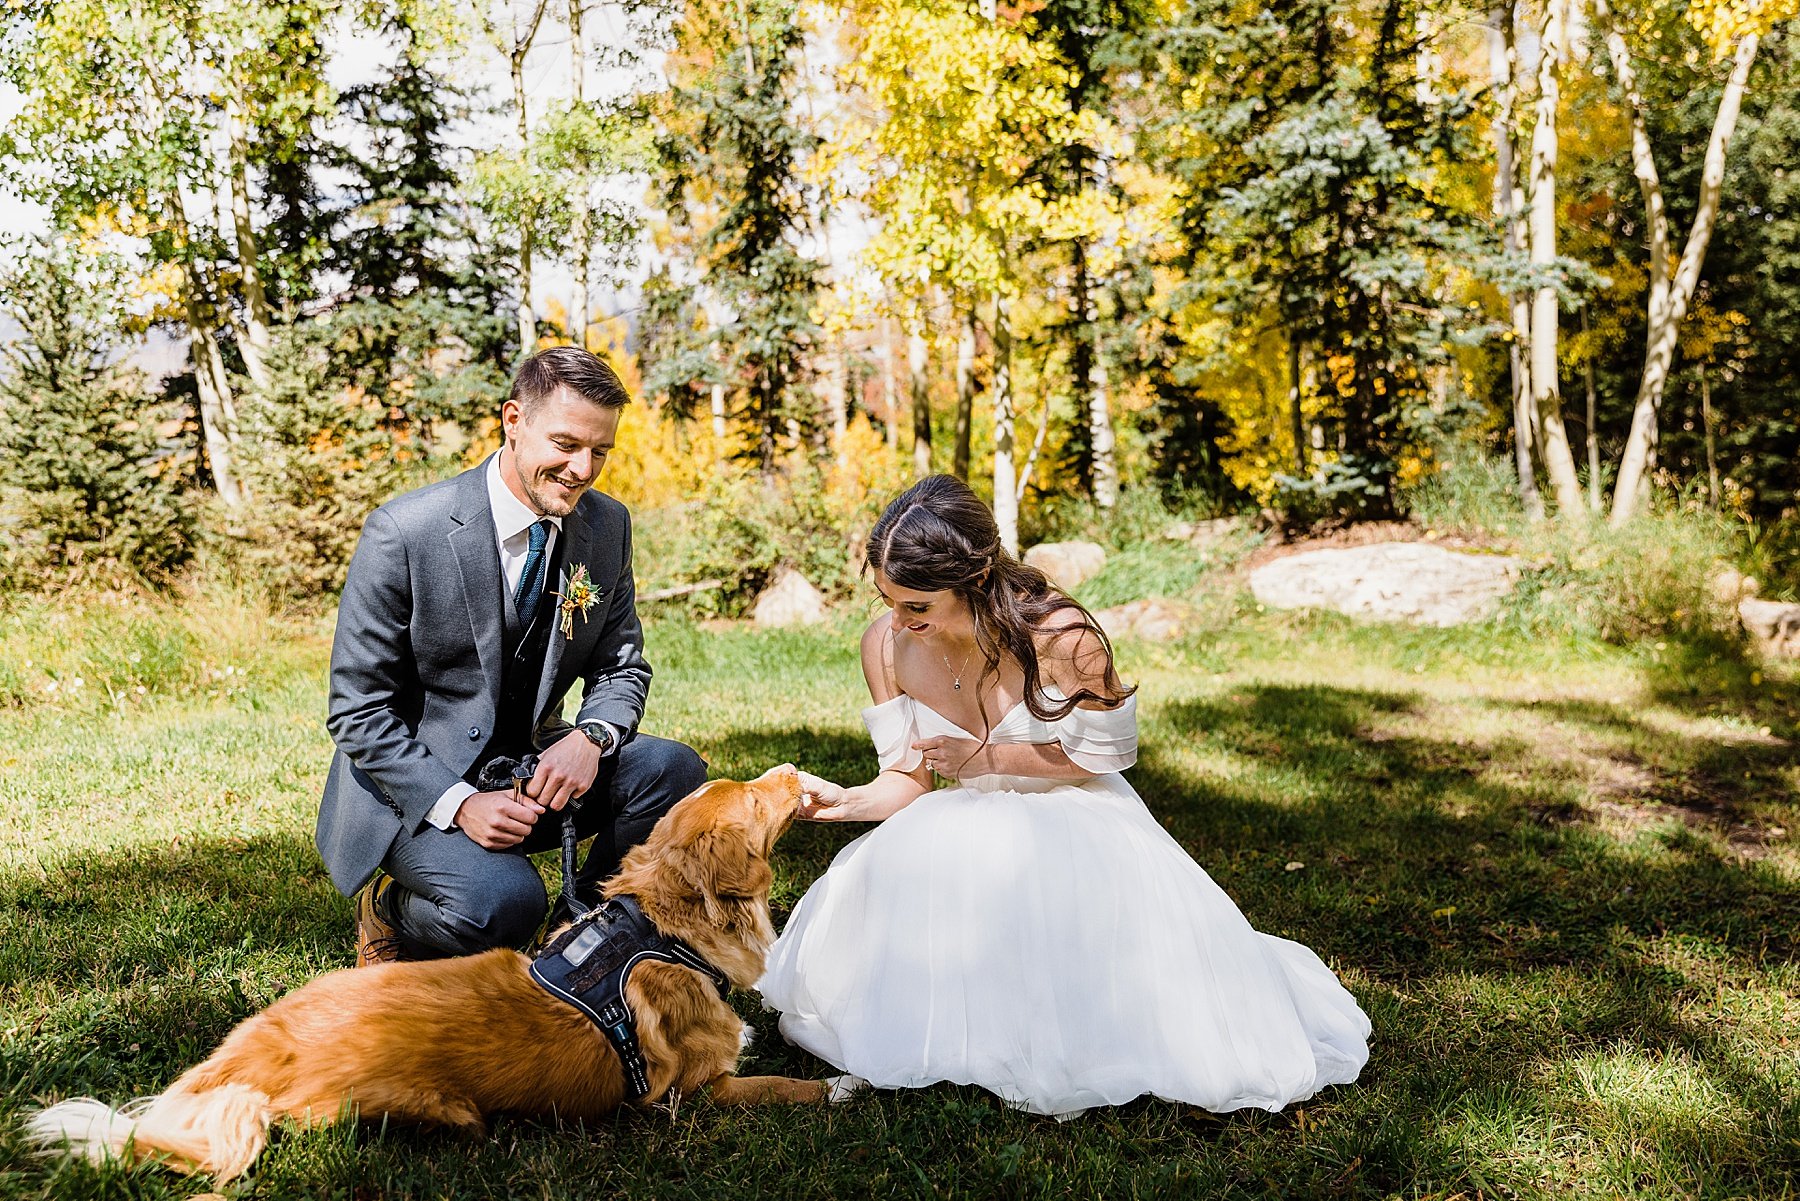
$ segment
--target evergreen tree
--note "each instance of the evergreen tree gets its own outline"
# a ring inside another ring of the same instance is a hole
[[[1319,364],[1318,383],[1331,405],[1338,465],[1330,486],[1355,509],[1389,510],[1394,462],[1426,400],[1428,368],[1444,362],[1455,341],[1480,338],[1487,328],[1477,313],[1448,299],[1443,276],[1456,265],[1478,268],[1492,260],[1491,236],[1483,223],[1450,205],[1437,183],[1446,165],[1473,151],[1468,97],[1422,86],[1417,71],[1418,2],[1384,0],[1366,23],[1361,8],[1335,0],[1278,0],[1248,17],[1227,0],[1199,0],[1188,16],[1201,35],[1170,37],[1168,53],[1174,87],[1206,83],[1234,101],[1189,111],[1178,140],[1188,151],[1169,165],[1189,189],[1182,225],[1192,252],[1185,299],[1253,325],[1273,319],[1296,348],[1307,347]]]
[[[340,108],[356,122],[366,149],[342,151],[342,166],[351,172],[351,204],[333,246],[330,265],[347,276],[351,294],[388,302],[420,292],[450,293],[461,282],[455,256],[467,246],[467,231],[456,216],[457,152],[450,139],[457,125],[469,118],[472,106],[468,94],[433,66],[403,8],[388,15],[385,28],[400,50],[392,71],[380,79],[343,92]]]
[[[659,112],[659,182],[665,211],[699,267],[704,285],[730,314],[710,338],[732,395],[736,416],[750,431],[748,450],[765,472],[771,470],[793,427],[805,438],[819,417],[806,381],[818,330],[811,314],[819,286],[819,265],[799,249],[818,199],[799,171],[818,141],[791,112],[795,54],[803,39],[799,7],[793,0],[741,0],[735,4],[693,0],[676,26],[670,89]]]
[[[172,407],[145,402],[142,378],[110,368],[116,349],[108,323],[108,290],[89,256],[82,267],[64,242],[39,240],[0,283],[8,314],[22,332],[0,352],[0,512],[0,525],[13,527],[0,543],[9,549],[0,564],[9,574],[115,563],[148,575],[164,574],[189,558],[195,516],[189,498],[193,456],[158,432],[182,424]]]

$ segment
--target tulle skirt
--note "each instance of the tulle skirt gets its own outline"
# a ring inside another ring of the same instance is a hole
[[[844,848],[796,907],[758,985],[788,1041],[881,1088],[915,1087],[943,1081],[984,1086],[1018,1108],[1061,1116],[1150,1094],[1220,1112],[1246,1107],[1274,1110],[1356,1077],[1368,1057],[1369,1021],[1327,966],[1306,946],[1255,931],[1230,899],[1161,826],[1116,773],[1076,785],[991,777],[929,793]]]

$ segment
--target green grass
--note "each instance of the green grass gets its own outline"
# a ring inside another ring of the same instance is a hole
[[[1337,969],[1374,1019],[1373,1057],[1363,1079],[1281,1114],[1214,1115],[1149,1099],[1064,1124],[1013,1112],[972,1087],[867,1095],[834,1110],[725,1111],[700,1100],[575,1130],[504,1119],[478,1144],[411,1130],[284,1131],[237,1195],[261,1197],[1351,1197],[1779,1197],[1800,1195],[1800,812],[1800,686],[1694,643],[1606,644],[1510,629],[1404,630],[1268,614],[1235,600],[1183,645],[1122,647],[1122,670],[1142,686],[1144,755],[1131,777],[1161,819],[1263,930],[1308,942]],[[31,1160],[17,1136],[20,1110],[71,1093],[116,1099],[159,1090],[245,1016],[317,973],[350,963],[349,906],[327,884],[309,835],[329,748],[322,724],[329,621],[276,621],[229,597],[194,597],[179,610],[101,597],[84,608],[16,602],[0,621],[0,955],[0,1198],[183,1197],[211,1187],[153,1167],[127,1170]],[[657,673],[647,729],[694,742],[722,775],[750,775],[784,759],[848,780],[874,769],[856,711],[865,703],[853,649],[858,613],[832,629],[777,635],[657,623],[648,636]],[[783,914],[856,830],[801,825],[781,845],[774,902]],[[761,1035],[747,1069],[822,1076],[830,1069],[784,1044],[752,997],[737,999]]]

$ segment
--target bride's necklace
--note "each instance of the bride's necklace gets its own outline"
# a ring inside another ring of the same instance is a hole
[[[960,667],[952,668],[948,654],[942,655],[947,670],[951,671],[953,678],[952,688],[956,691],[960,691],[962,687],[961,677],[974,653],[975,648],[971,647],[970,651],[966,654]]]

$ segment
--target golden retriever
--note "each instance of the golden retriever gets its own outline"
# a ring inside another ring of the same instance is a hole
[[[284,1116],[304,1125],[331,1123],[346,1115],[430,1124],[482,1135],[488,1115],[503,1112],[584,1120],[618,1108],[627,1096],[619,1058],[591,1020],[529,979],[525,955],[499,948],[471,957],[340,970],[315,979],[234,1028],[211,1057],[187,1071],[165,1092],[120,1111],[86,1098],[55,1105],[30,1119],[30,1135],[46,1150],[63,1146],[93,1158],[166,1156],[175,1166],[229,1180],[245,1172],[266,1145],[270,1123]],[[662,932],[682,939],[741,989],[755,985],[774,935],[768,907],[770,849],[794,817],[801,793],[797,772],[787,764],[751,782],[711,781],[673,807],[604,887],[604,896],[631,895]],[[745,1025],[700,972],[665,962],[647,962],[632,972],[627,988],[652,1089],[644,1104],[705,1089],[721,1104],[828,1100],[831,1085],[813,1080],[733,1075],[744,1041]]]

